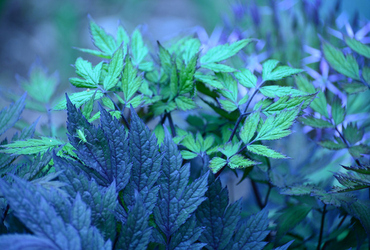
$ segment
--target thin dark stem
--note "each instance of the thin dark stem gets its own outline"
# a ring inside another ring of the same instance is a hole
[[[237,120],[231,135],[230,136],[228,142],[231,142],[234,136],[239,125],[243,118],[247,113],[247,110],[252,100],[257,93],[258,93],[259,89],[260,88],[256,88],[256,89],[252,95],[249,99],[247,103],[243,113]]]
[[[165,114],[164,114],[160,122],[161,125],[163,125],[167,117],[167,113]]]
[[[344,215],[337,227],[337,229],[339,229],[347,217],[347,213],[346,215]]]
[[[167,117],[169,122],[172,135],[172,137],[175,137],[176,135],[176,133],[174,125],[172,118],[171,113],[167,113]]]
[[[7,205],[3,215],[2,222],[3,224],[5,220],[7,215],[10,208],[10,206],[8,203]]]
[[[117,231],[115,237],[113,244],[112,249],[115,249],[118,242],[120,233]]]
[[[268,190],[264,201],[263,208],[267,206],[265,205],[267,205],[270,193],[271,193],[272,186],[269,182],[268,186]]]
[[[327,213],[326,208],[327,205],[325,204],[323,208],[322,216],[321,220],[321,224],[320,231],[319,239],[317,247],[317,250],[320,250],[321,248],[322,241],[323,235],[324,226],[326,211]]]
[[[130,129],[130,126],[126,118],[125,117],[123,112],[124,106],[123,109],[120,109],[114,100],[106,93],[105,92],[105,96],[107,96],[113,103],[116,109],[116,110],[120,111],[121,115],[122,118],[127,128]]]
[[[346,145],[348,149],[349,147],[350,149],[350,146],[348,142],[344,137],[342,133],[341,133],[337,127],[335,129],[338,133],[341,138]],[[358,166],[362,167],[362,165],[359,160],[355,158],[352,156]]]
[[[257,184],[252,180],[251,181],[251,182],[253,190],[257,203],[261,210],[262,209],[264,208],[260,195]]]

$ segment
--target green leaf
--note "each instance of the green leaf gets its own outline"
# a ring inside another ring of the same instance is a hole
[[[347,57],[345,57],[343,53],[341,51],[330,44],[324,41],[323,46],[323,51],[326,59],[332,68],[336,70],[338,72],[346,76],[356,80],[360,80],[359,73],[359,67],[355,59],[352,55],[347,55]]]
[[[331,123],[327,121],[320,119],[312,117],[306,117],[297,119],[305,125],[310,126],[316,128],[334,128],[334,125]]]
[[[368,235],[370,235],[370,203],[367,201],[363,200],[359,200],[355,202],[354,202],[349,205],[350,213],[352,215],[358,219],[359,219],[367,234]]]
[[[358,142],[361,141],[364,135],[364,130],[359,128],[358,127],[356,123],[349,123],[346,128],[343,129],[343,134],[346,140],[352,145],[353,145]]]
[[[248,148],[247,149],[253,153],[260,155],[262,155],[270,158],[279,159],[287,158],[286,156],[279,153],[263,145],[250,145],[246,147]]]
[[[176,65],[171,64],[173,63],[171,57],[170,53],[158,42],[159,50],[159,57],[161,65],[163,69],[166,73],[166,74],[171,75],[171,70],[172,72],[173,68],[172,66],[176,67]]]
[[[345,143],[341,142],[335,143],[337,142],[326,140],[323,141],[321,141],[317,143],[323,147],[334,150],[339,150],[345,148],[346,148],[346,147]]]
[[[228,99],[232,100],[233,102],[237,103],[238,93],[238,85],[237,81],[235,81],[231,75],[231,74],[222,73],[218,73],[217,76],[220,81],[224,84],[225,88],[225,89],[219,91],[222,95]]]
[[[321,90],[315,99],[311,102],[310,107],[315,111],[319,113],[329,119],[329,115],[327,109],[327,102],[324,94]],[[296,83],[299,89],[309,94],[312,94],[317,92],[312,83],[310,83],[306,77],[299,75],[295,77]]]
[[[349,94],[356,94],[362,92],[363,92],[369,89],[367,86],[362,83],[358,82],[354,82],[350,83],[345,83],[341,85],[344,90]]]
[[[363,157],[364,154],[369,155],[370,153],[370,146],[361,144],[349,148],[349,151],[352,156],[357,159]]]
[[[362,70],[362,75],[365,81],[369,84],[370,84],[370,67],[368,67],[364,66]]]
[[[117,46],[120,46],[123,42],[123,57],[125,57],[127,53],[127,48],[129,44],[130,40],[129,36],[123,27],[120,25],[117,30],[116,38],[117,44]]]
[[[111,55],[97,50],[86,49],[82,48],[74,48],[82,52],[90,54],[94,56],[95,56],[107,59],[111,59]]]
[[[138,74],[137,70],[133,65],[131,61],[127,55],[125,65],[121,81],[121,88],[123,92],[125,101],[128,102],[132,97],[139,89],[141,86],[142,82],[142,78],[136,75]]]
[[[131,104],[133,108],[137,108],[139,106],[143,103],[143,100],[142,95],[138,95],[136,96],[129,101],[127,102],[126,107],[129,108],[130,106]]]
[[[299,107],[301,104],[301,110],[305,109],[311,102],[314,98],[315,98],[316,94],[309,94],[311,95],[299,96],[290,97],[288,96],[284,96],[270,105],[263,109],[264,112],[268,114],[274,114],[286,109],[290,109]]]
[[[115,40],[112,36],[107,34],[104,30],[104,29],[99,26],[91,19],[90,20],[90,30],[94,44],[97,48],[98,48],[103,52],[109,55],[113,55],[113,54],[117,47],[116,44]]]
[[[192,39],[188,39],[184,44],[184,48],[183,49],[184,51],[182,55],[186,65],[188,65],[191,59],[199,52],[201,44],[199,40],[200,39],[193,38]]]
[[[87,118],[85,119],[90,119],[94,104],[96,91],[95,92],[94,94],[90,99],[84,106],[83,111],[82,109],[82,114]]]
[[[228,165],[231,169],[244,168],[252,166],[257,164],[259,164],[255,162],[250,160],[239,154],[237,154],[233,156],[229,159]]]
[[[178,96],[180,97],[175,98],[175,102],[176,102],[178,108],[185,111],[185,110],[189,110],[193,109],[197,107],[193,100],[187,97],[183,96]]]
[[[162,144],[165,136],[165,134],[163,126],[160,122],[155,128],[153,131],[156,136],[157,140],[157,144],[160,145]]]
[[[252,88],[256,87],[257,82],[257,78],[249,69],[245,68],[246,69],[242,69],[234,74],[237,79],[241,85],[248,88]]]
[[[18,121],[23,110],[25,106],[26,92],[21,98],[13,104],[12,104],[7,108],[2,109],[0,113],[0,135],[1,135],[10,128],[14,126],[14,124]]]
[[[76,73],[76,74],[85,79],[86,79],[87,84],[98,85],[99,83],[100,76],[102,67],[104,62],[98,63],[93,70],[92,65],[89,61],[78,58],[75,63]]]
[[[255,111],[247,117],[241,130],[239,136],[240,134],[240,137],[245,144],[247,144],[250,142],[254,135],[257,130],[257,126],[260,120],[260,112],[256,111]]]
[[[188,134],[181,142],[182,145],[184,146],[189,150],[198,154],[201,153],[201,143],[197,140],[196,142],[194,138],[191,134]]]
[[[223,154],[228,158],[232,157],[234,155],[238,152],[239,148],[240,148],[241,142],[234,144],[230,142],[223,145],[223,148],[219,148],[219,151]]]
[[[200,62],[203,67],[203,64],[214,63],[216,63],[227,59],[233,56],[246,46],[246,45],[250,43],[252,41],[249,39],[244,39],[234,43],[229,45],[229,44],[220,45],[210,49],[205,55],[201,57]]]
[[[137,66],[138,65],[142,62],[147,55],[148,53],[148,49],[145,45],[141,34],[139,30],[140,29],[135,29],[131,37],[131,47],[133,59],[133,64]]]
[[[183,159],[189,160],[194,158],[198,156],[198,155],[192,152],[186,150],[182,150],[181,153]]]
[[[300,196],[305,195],[309,195],[316,190],[316,187],[312,185],[295,185],[293,186],[284,188],[280,190],[280,194],[287,195]]]
[[[291,68],[287,66],[282,66],[276,67],[279,62],[276,60],[269,60],[263,64],[263,71],[262,75],[263,81],[275,81],[280,80],[286,77],[303,72],[303,71],[304,70]]]
[[[211,70],[215,72],[224,72],[228,73],[236,71],[237,70],[233,68],[224,64],[216,63],[208,63],[210,64],[205,64],[200,67],[205,68]]]
[[[223,100],[222,99],[218,99],[218,101],[221,105],[222,108],[228,112],[231,112],[237,109],[238,107],[235,103],[227,99]]]
[[[345,107],[342,107],[342,103],[340,99],[339,98],[335,98],[331,106],[332,106],[332,117],[334,121],[335,125],[339,125],[340,124],[344,121],[345,115]]]
[[[224,87],[223,85],[215,76],[211,75],[203,75],[202,73],[198,72],[197,71],[194,75],[194,76],[196,80],[207,84],[217,89],[223,89]]]
[[[353,50],[355,51],[359,54],[364,56],[370,59],[370,47],[353,38],[351,38],[345,35],[344,40],[349,47]]]
[[[279,97],[281,97],[289,95],[293,97],[296,96],[303,96],[307,94],[305,93],[300,91],[292,88],[290,87],[285,87],[273,85],[269,86],[265,86],[260,88],[259,90],[264,96],[272,98]]]
[[[170,112],[176,109],[177,107],[175,101],[170,101],[172,102],[165,103],[161,101],[159,101],[155,103],[150,107],[154,110],[153,111],[155,116],[158,116],[166,112]]]
[[[218,172],[222,167],[226,165],[227,161],[226,160],[219,157],[214,157],[210,162],[209,167],[214,174]]]
[[[270,116],[266,119],[261,128],[258,132],[257,136],[255,140],[273,140],[277,139],[282,138],[290,134],[291,132],[292,131],[288,130],[296,118],[300,111],[300,107],[299,107],[289,110],[284,110],[274,117],[275,116]]]
[[[194,74],[196,70],[197,63],[198,57],[198,53],[191,58],[191,59],[185,69],[181,69],[181,70],[179,74],[180,75],[179,80],[179,95],[191,92],[194,88]]]
[[[45,69],[41,65],[36,63],[31,69],[28,81],[24,79],[21,80],[20,83],[23,89],[27,92],[29,96],[35,100],[44,104],[49,103],[51,98],[55,91],[58,84],[58,78],[56,74],[48,75]]]
[[[114,87],[115,87],[120,77],[121,73],[123,69],[123,59],[124,61],[122,47],[119,47],[115,53],[114,54],[112,59],[109,64],[108,69],[108,74],[105,78],[103,84],[105,90],[109,90]]]
[[[243,98],[239,100],[238,105],[239,106],[243,105],[244,104],[249,100],[249,97],[246,93]]]
[[[100,90],[94,91],[92,91],[88,89],[88,90],[81,92],[74,93],[70,96],[69,97],[72,103],[78,107],[78,108],[87,102],[91,99],[94,94],[95,96],[95,100],[97,100],[103,97],[104,95]],[[57,104],[54,108],[54,110],[65,110],[66,108],[66,100],[65,98]]]
[[[90,83],[90,81],[88,81],[78,78],[69,78],[70,83],[76,87],[79,88],[94,88],[98,87],[93,83]]]
[[[311,211],[312,207],[304,204],[296,204],[294,205],[289,207],[282,210],[282,214],[278,217],[277,222],[277,233],[276,237],[279,239],[292,229],[302,221],[304,220],[310,211]]]
[[[15,154],[19,155],[26,154],[36,154],[46,152],[47,150],[55,148],[65,144],[65,142],[54,138],[42,137],[40,138],[42,139],[29,139],[22,141],[16,141],[12,143],[5,145],[0,146],[6,149],[0,149],[0,153]]]

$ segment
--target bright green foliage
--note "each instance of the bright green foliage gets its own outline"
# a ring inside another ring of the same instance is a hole
[[[191,135],[190,134],[184,137],[184,139],[180,143],[190,151],[185,150],[181,151],[181,153],[184,159],[192,159],[199,155],[199,156],[203,156],[206,152],[206,154],[210,154],[214,143],[214,137],[212,136],[208,136],[205,138],[202,137],[200,133],[197,133],[196,137],[195,138]]]
[[[212,159],[209,164],[209,167],[213,173],[217,173],[218,172],[227,164],[227,160],[224,159],[219,157],[216,157],[212,158]]]
[[[362,139],[364,135],[364,130],[359,128],[356,123],[349,123],[343,130],[343,134],[346,140],[352,145],[353,145]]]
[[[287,66],[277,66],[279,62],[280,61],[274,60],[267,60],[263,65],[263,70],[262,77],[263,81],[275,81],[280,80],[286,77],[303,72],[303,71],[304,70],[291,68]]]
[[[78,58],[75,63],[76,73],[76,74],[85,79],[85,85],[84,85],[75,78],[71,78],[70,80],[72,84],[76,86],[77,87],[86,87],[84,88],[91,87],[97,87],[95,86],[99,84],[99,81],[103,64],[102,62],[98,64],[93,68],[91,63],[88,61],[81,58]],[[75,82],[79,84],[74,84]]]
[[[62,141],[54,138],[42,137],[40,138],[42,139],[28,139],[24,141],[16,141],[10,144],[6,144],[6,149],[1,149],[0,152],[10,154],[19,154],[17,155],[26,154],[36,154],[44,152],[50,149],[56,148],[66,143]]]
[[[327,102],[324,94],[320,91],[317,95],[317,97],[311,102],[310,107],[315,111],[319,113],[329,119],[329,115],[327,109]],[[309,94],[312,94],[317,92],[317,91],[311,83],[303,76],[299,75],[295,78],[297,86],[300,90]]]
[[[350,38],[346,36],[344,39],[344,40],[349,47],[356,52],[365,57],[370,58],[370,47],[353,38]]]
[[[334,125],[332,123],[325,120],[312,117],[308,116],[309,117],[299,118],[299,121],[306,125],[317,128],[334,128]]]
[[[119,47],[115,53],[114,54],[112,59],[109,64],[108,69],[108,73],[107,77],[105,77],[103,82],[103,86],[105,90],[109,90],[117,85],[120,76],[123,69],[123,60],[124,62],[122,47]]]
[[[279,97],[287,96],[288,95],[293,97],[296,96],[302,96],[307,94],[305,93],[295,89],[293,89],[290,87],[284,87],[273,85],[271,86],[265,86],[259,89],[260,91],[264,96],[272,98]]]
[[[287,158],[287,157],[273,150],[268,148],[268,147],[261,145],[249,145],[251,146],[247,146],[247,149],[253,153],[260,155],[261,155],[272,158],[279,159],[283,158]]]
[[[94,96],[95,96],[95,100],[97,100],[103,97],[105,95],[99,90],[95,91],[88,89],[86,91],[73,93],[70,97],[71,102],[77,107],[81,107],[82,105],[86,103]],[[61,110],[66,109],[66,102],[65,98],[57,104],[54,108],[54,110]]]
[[[240,132],[240,137],[245,144],[247,144],[250,142],[254,135],[257,130],[257,127],[260,120],[260,112],[256,111],[251,114],[248,117],[245,121],[243,126]]]
[[[345,57],[343,53],[339,50],[330,44],[324,41],[323,46],[323,50],[325,57],[330,65],[332,67],[337,71],[342,74],[355,80],[360,80],[359,73],[359,68],[358,64],[355,59],[352,55],[347,55],[347,57]]]
[[[251,42],[251,40],[249,39],[244,39],[231,44],[226,44],[217,46],[208,50],[206,54],[205,55],[201,57],[200,62],[202,66],[208,64],[217,63],[227,59],[233,56]]]
[[[112,56],[117,46],[114,38],[110,35],[105,32],[104,29],[99,26],[92,20],[90,20],[90,30],[94,44],[97,48],[101,50],[105,56]]]
[[[240,71],[235,73],[235,76],[241,85],[248,88],[252,88],[256,87],[257,81],[257,77],[248,69],[241,69]]]
[[[341,102],[340,99],[336,98],[332,103],[332,117],[334,121],[335,125],[339,125],[340,124],[344,121],[345,115],[345,107],[343,107]]]
[[[148,53],[148,49],[145,45],[141,34],[139,30],[140,29],[135,29],[131,37],[131,45],[133,60],[133,64],[136,66],[142,67],[143,60],[144,60]]]
[[[349,94],[356,94],[360,92],[364,92],[364,91],[368,90],[368,87],[365,85],[361,83],[357,82],[354,82],[350,83],[344,83],[342,86],[345,91]]]
[[[124,105],[129,106],[129,102],[130,100],[139,89],[141,87],[142,81],[141,77],[137,75],[138,73],[137,69],[134,66],[131,61],[128,57],[126,57],[125,64],[121,80],[121,87],[124,97]],[[137,104],[136,107],[138,106]]]

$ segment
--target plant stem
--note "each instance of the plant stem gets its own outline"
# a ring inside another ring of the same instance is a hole
[[[50,137],[53,137],[52,121],[51,111],[49,105],[47,105],[46,109],[47,109],[48,125],[48,126],[50,130]]]
[[[172,137],[175,137],[176,135],[176,133],[174,125],[172,118],[171,113],[167,113],[167,117],[169,122],[172,135]]]
[[[348,142],[344,137],[342,133],[341,133],[337,127],[335,129],[338,133],[341,138],[346,145],[348,149],[350,148],[350,144]],[[362,165],[359,160],[355,158],[352,156],[358,166],[362,167]]]
[[[271,192],[272,186],[269,182],[268,186],[268,190],[264,201],[263,208],[266,207],[267,203],[268,203],[268,199]]]
[[[347,213],[346,215],[344,215],[337,227],[337,229],[339,229],[347,217]]]
[[[327,211],[326,210],[326,205],[327,207],[326,203],[323,208],[322,216],[321,220],[321,224],[320,231],[319,239],[317,247],[317,250],[320,250],[321,248],[323,234],[324,226],[325,216]]]
[[[124,106],[123,109],[120,109],[118,106],[113,100],[108,93],[104,93],[105,95],[106,96],[112,101],[116,109],[116,110],[120,111],[121,115],[122,118],[127,128],[130,129],[130,126],[127,120],[124,115],[123,110],[124,112]]]
[[[262,209],[264,208],[260,195],[257,184],[256,185],[255,181],[251,180],[251,182],[253,190],[257,203],[261,210]]]
[[[7,205],[3,215],[2,222],[3,224],[5,220],[7,215],[10,208],[10,206],[8,203]]]

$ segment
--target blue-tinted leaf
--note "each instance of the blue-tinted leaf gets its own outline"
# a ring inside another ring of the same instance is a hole
[[[267,229],[269,221],[268,218],[268,213],[266,209],[265,209],[252,216],[248,219],[246,223],[241,223],[239,227],[236,232],[234,239],[234,243],[232,249],[250,249],[257,250],[262,249],[268,243],[263,241],[269,232]]]
[[[162,165],[162,173],[158,180],[160,188],[158,205],[154,209],[154,217],[157,225],[167,239],[173,235],[177,231],[204,200],[204,194],[207,189],[207,174],[194,181],[189,186],[188,184],[190,172],[190,166],[189,165],[182,166],[182,160],[181,155],[177,148],[177,146],[172,140],[167,130],[164,142],[161,148],[163,150],[164,154]]]
[[[117,245],[118,248],[127,250],[146,249],[150,239],[152,229],[149,225],[149,214],[146,209],[145,205],[142,201],[138,194],[134,200],[136,200],[135,204],[132,209],[129,213],[126,223],[122,227],[120,236]]]
[[[133,62],[136,66],[140,64],[144,59],[148,53],[148,49],[145,45],[141,34],[139,30],[140,29],[135,29],[131,37],[131,46],[133,58]]]
[[[9,235],[4,235],[0,236],[0,249],[12,250],[33,249],[37,250],[38,249],[56,250],[60,249],[59,246],[55,245],[52,241],[46,238],[44,238],[32,235],[18,234],[10,234],[12,235],[7,234]]]
[[[214,180],[214,176],[212,174],[208,179],[210,184],[205,196],[209,198],[203,202],[196,211],[197,220],[201,226],[205,227],[199,239],[203,243],[207,243],[206,249],[225,249],[230,243],[231,238],[233,235],[240,217],[240,203],[238,202],[229,205],[228,192],[226,188],[222,188],[221,183],[219,179]]]
[[[194,249],[194,250],[198,249],[202,249],[206,244],[202,243],[194,243],[197,241],[203,230],[203,228],[199,226],[197,226],[197,222],[195,216],[193,215],[187,220],[171,238],[170,247],[168,248],[173,249]]]
[[[113,55],[113,53],[116,49],[116,43],[113,37],[105,32],[104,29],[99,26],[91,19],[90,20],[90,31],[92,38],[93,41],[96,47],[100,49],[103,52],[109,55]]]
[[[283,210],[282,209],[282,214],[278,217],[277,222],[277,233],[276,237],[279,239],[284,235],[290,230],[293,228],[305,218],[306,218],[307,214],[311,211],[312,207],[305,204],[295,204],[295,205],[288,207]]]

